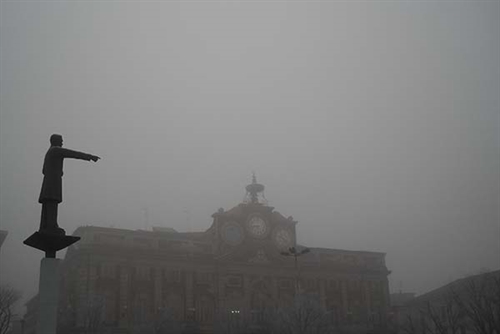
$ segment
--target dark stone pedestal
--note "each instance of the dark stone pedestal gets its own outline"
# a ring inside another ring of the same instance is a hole
[[[44,251],[47,258],[55,258],[55,253],[58,251],[63,249],[80,240],[80,237],[72,236],[67,236],[63,234],[59,234],[49,233],[38,231],[33,234],[29,237],[23,242],[24,244],[37,249]]]

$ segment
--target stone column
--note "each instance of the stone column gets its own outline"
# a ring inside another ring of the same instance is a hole
[[[217,312],[222,315],[226,308],[225,288],[225,284],[224,280],[225,276],[223,273],[219,272],[218,273],[217,291],[218,295],[217,297],[218,299],[218,303]]]
[[[251,295],[252,293],[250,279],[249,275],[245,272],[243,275],[243,283],[242,281],[244,294],[243,305],[244,310],[241,310],[243,318],[245,322],[250,323],[251,319]]]
[[[326,284],[328,284],[329,280],[327,279],[317,279],[318,288],[320,299],[320,304],[323,310],[327,310],[326,299]]]
[[[162,289],[162,268],[155,268],[154,283],[154,302],[155,312],[158,312],[162,306],[162,296],[163,298]]]
[[[346,318],[347,319],[349,309],[348,308],[348,298],[347,285],[347,281],[346,279],[342,279],[340,282],[341,288],[342,310],[342,318]]]
[[[371,298],[369,286],[369,281],[365,280],[361,283],[363,283],[362,289],[364,296],[364,305],[366,317],[366,322],[369,323],[370,321],[372,311],[371,308]]]
[[[274,304],[272,305],[275,307],[279,307],[280,305],[279,300],[280,296],[279,294],[278,279],[274,276],[272,276],[271,279],[271,296]]]
[[[76,325],[79,327],[84,326],[85,314],[86,307],[87,303],[87,288],[89,271],[84,268],[79,268],[77,274],[77,288],[76,286],[77,292],[77,301],[75,306],[76,310]]]
[[[119,279],[119,311],[118,309],[119,315],[119,327],[123,328],[128,326],[129,322],[130,312],[131,312],[129,302],[129,288],[130,284],[129,283],[130,278],[129,277],[128,268],[122,265],[120,266]]]
[[[385,277],[384,278],[381,282],[383,286],[383,304],[381,312],[382,312],[381,316],[382,326],[384,329],[387,325],[387,319],[389,311],[390,305],[390,296],[388,279],[389,278]]]
[[[89,297],[92,298],[92,304],[93,302],[94,304],[96,295],[97,269],[96,265],[91,262],[90,263],[88,276],[89,274]]]
[[[37,323],[37,334],[56,334],[57,326],[58,301],[59,283],[59,265],[61,260],[54,258],[42,258],[41,263],[39,286],[38,316]]]
[[[194,279],[193,278],[193,272],[191,271],[186,271],[185,274],[185,303],[187,314],[187,319],[190,320],[195,321],[196,316],[195,315],[198,310],[195,309],[194,301],[193,288]]]

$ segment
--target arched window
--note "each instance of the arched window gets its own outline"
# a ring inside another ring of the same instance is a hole
[[[112,324],[116,322],[117,318],[117,311],[116,313],[117,305],[117,293],[114,291],[105,291],[104,294],[103,317],[104,317],[103,321],[107,324]]]
[[[176,321],[180,321],[183,320],[183,316],[184,304],[183,296],[179,293],[174,291],[169,291],[164,301],[164,306],[163,304],[164,309],[169,311],[169,312]]]
[[[133,314],[134,318],[133,317],[135,324],[139,325],[147,323],[149,321],[148,317],[151,313],[150,312],[150,302],[148,294],[144,292],[141,292],[136,294],[134,301],[134,310]]]
[[[214,312],[215,306],[213,297],[206,295],[201,295],[196,301],[195,313],[197,322],[207,324],[212,324],[214,317]]]
[[[251,319],[253,323],[258,323],[264,321],[265,315],[273,306],[271,291],[268,287],[264,282],[261,281],[256,283],[252,286],[251,295],[250,305],[251,309]]]

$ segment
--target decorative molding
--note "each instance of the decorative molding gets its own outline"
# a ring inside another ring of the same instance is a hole
[[[248,262],[253,263],[270,263],[270,261],[263,250],[258,250],[255,256],[249,259]]]

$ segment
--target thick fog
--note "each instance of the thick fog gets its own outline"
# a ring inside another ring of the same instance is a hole
[[[220,206],[227,210],[242,201],[253,170],[266,187],[265,196],[276,210],[297,220],[298,242],[307,246],[386,252],[391,291],[409,291],[421,293],[480,270],[500,268],[500,3],[496,1],[455,2],[393,1],[318,2],[256,1],[128,2],[46,1],[38,2],[1,2],[0,229],[10,232],[0,252],[0,282],[16,286],[28,298],[37,291],[40,252],[23,245],[22,241],[38,229],[41,206],[37,201],[42,180],[42,164],[51,133],[62,133],[65,147],[101,156],[97,163],[66,159],[59,222],[69,234],[83,224],[139,230],[164,225],[182,231],[203,231],[211,225],[211,216]]]

